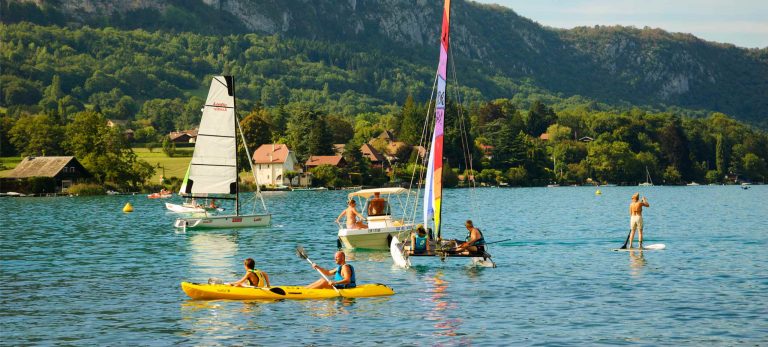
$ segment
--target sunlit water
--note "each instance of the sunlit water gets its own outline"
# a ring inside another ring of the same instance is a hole
[[[270,302],[190,301],[178,286],[182,280],[205,281],[211,276],[231,281],[243,275],[242,258],[254,257],[259,268],[268,272],[273,284],[308,284],[317,278],[316,272],[294,254],[295,245],[303,245],[315,261],[330,268],[336,244],[334,219],[344,206],[345,191],[268,193],[267,203],[273,213],[273,228],[178,233],[171,226],[174,216],[165,212],[161,201],[139,196],[60,198],[0,198],[0,344],[82,344],[314,345],[490,345],[527,344],[768,345],[768,221],[768,185],[745,190],[735,186],[701,186],[695,187],[603,187],[601,197],[590,187],[454,190],[445,191],[445,235],[464,238],[463,220],[473,218],[488,240],[513,239],[489,247],[499,268],[472,268],[461,258],[441,264],[437,258],[408,270],[394,268],[387,252],[348,252],[359,282],[388,283],[398,294],[385,298]],[[652,205],[645,211],[646,243],[666,243],[667,250],[636,253],[610,251],[623,243],[628,231],[629,196],[639,189]],[[126,201],[134,205],[135,213],[120,212]]]

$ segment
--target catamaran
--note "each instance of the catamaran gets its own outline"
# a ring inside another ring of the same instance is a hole
[[[429,159],[425,174],[426,178],[424,187],[423,202],[423,226],[427,229],[431,222],[433,234],[437,239],[429,240],[431,252],[419,254],[411,252],[413,248],[411,244],[409,235],[412,230],[401,233],[393,237],[390,244],[390,252],[394,262],[398,266],[406,268],[411,266],[411,258],[438,257],[442,260],[451,257],[457,257],[470,258],[475,265],[495,267],[490,254],[486,252],[484,247],[473,253],[467,252],[457,252],[453,241],[443,240],[441,236],[442,190],[444,122],[446,95],[446,77],[449,47],[450,0],[445,0],[444,5],[439,63],[436,75],[436,85],[437,91],[434,106],[434,118],[426,120],[434,123],[429,149]],[[463,121],[463,117],[459,117],[459,122]],[[428,139],[428,134],[423,137]],[[467,160],[471,164],[471,159]]]
[[[237,118],[234,80],[233,76],[214,76],[211,85],[204,108],[193,156],[180,190],[181,195],[188,198],[215,198],[219,200],[234,200],[234,214],[213,214],[208,211],[177,219],[173,225],[178,228],[233,228],[267,226],[271,224],[271,216],[268,212],[262,196],[252,163],[248,160],[257,188],[255,197],[260,200],[264,213],[255,213],[257,203],[253,203],[253,211],[248,214],[241,213],[239,184],[239,175],[240,167],[237,159],[238,131],[243,142],[247,159],[251,157]]]

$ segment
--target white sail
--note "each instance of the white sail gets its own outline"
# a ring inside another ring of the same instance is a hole
[[[193,155],[189,169],[189,174],[184,187],[184,193],[196,195],[209,194],[236,194],[237,185],[236,140],[236,124],[233,83],[232,78],[214,75],[204,108]]]

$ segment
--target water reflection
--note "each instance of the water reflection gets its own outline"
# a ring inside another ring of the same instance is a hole
[[[443,274],[441,270],[438,270],[433,277],[427,277],[427,283],[431,284],[431,289],[428,291],[432,293],[427,302],[433,307],[427,315],[427,319],[435,322],[433,326],[436,329],[433,335],[442,337],[449,336],[456,336],[458,328],[461,326],[462,320],[459,318],[448,318],[448,311],[457,308],[456,304],[446,299],[449,282],[443,279]]]
[[[647,262],[643,254],[643,250],[628,250],[629,257],[630,273],[632,276],[639,276],[644,268],[647,264]]]
[[[389,252],[369,250],[344,249],[347,261],[359,261],[382,262],[387,262],[391,260]]]
[[[308,300],[302,302],[310,316],[321,318],[333,317],[339,315],[346,315],[350,313],[348,309],[354,306],[355,302],[355,298],[339,298],[341,299],[321,300]]]
[[[240,263],[235,259],[238,249],[237,234],[196,233],[190,237],[190,272],[194,278],[200,279],[215,278],[220,278],[227,282],[231,280],[233,276],[238,276],[233,271],[233,264]]]

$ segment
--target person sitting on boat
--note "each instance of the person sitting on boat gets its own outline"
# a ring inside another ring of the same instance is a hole
[[[356,210],[356,204],[355,200],[349,200],[347,208],[341,212],[339,216],[335,219],[338,224],[342,216],[346,216],[346,223],[347,229],[365,229],[369,227],[363,223],[364,218],[363,215]],[[358,222],[358,216],[360,220]]]
[[[253,287],[270,287],[269,278],[266,272],[259,270],[255,268],[255,262],[252,258],[248,258],[244,261],[244,265],[246,269],[246,274],[239,281],[228,284],[234,286],[245,286],[249,285]]]
[[[415,232],[412,232],[411,237],[411,243],[412,247],[411,250],[411,254],[426,254],[430,253],[430,248],[429,237],[423,225],[419,224]]]
[[[387,207],[387,201],[383,198],[380,197],[380,192],[374,192],[374,198],[371,199],[368,204],[368,216],[375,216],[386,215],[388,214]]]
[[[216,199],[211,199],[209,206],[209,208],[214,209],[220,208],[219,207],[216,203]]]
[[[476,228],[471,220],[467,220],[465,223],[468,233],[464,242],[460,244],[456,247],[456,252],[463,252],[467,251],[470,253],[479,253],[484,252],[486,243],[483,235],[480,229]]]
[[[346,263],[345,253],[342,251],[337,251],[335,254],[335,262],[337,266],[334,270],[328,270],[323,268],[316,264],[313,265],[313,268],[321,272],[327,276],[335,276],[331,279],[330,283],[323,278],[319,279],[313,283],[307,286],[307,288],[314,289],[329,289],[333,287],[339,289],[352,288],[356,287],[356,282],[355,271],[352,265]]]

